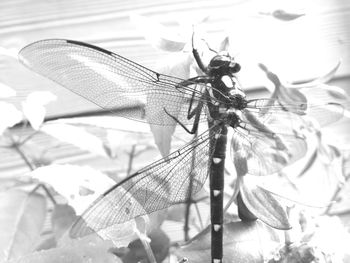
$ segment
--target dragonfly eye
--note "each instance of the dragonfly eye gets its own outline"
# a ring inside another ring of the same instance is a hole
[[[209,64],[209,69],[218,69],[223,67],[227,67],[228,66],[230,62],[230,58],[226,56],[222,55],[217,55],[213,57]]]
[[[230,68],[231,73],[235,73],[239,72],[241,68],[240,64],[237,63],[233,61],[231,61],[229,66]]]

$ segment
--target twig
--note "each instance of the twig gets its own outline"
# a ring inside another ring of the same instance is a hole
[[[133,144],[130,152],[129,153],[128,167],[127,170],[127,176],[129,176],[132,170],[133,161],[135,156],[136,146],[136,144]]]
[[[191,162],[190,179],[188,191],[188,197],[186,201],[185,219],[184,230],[184,237],[185,241],[189,240],[189,227],[190,207],[192,202],[193,202],[192,198],[193,180],[194,174],[195,176],[194,170],[196,158],[195,150],[193,150],[192,153],[191,158]],[[197,138],[198,132],[197,134],[197,130],[194,135],[192,140],[196,138]]]
[[[331,198],[330,204],[326,209],[323,214],[324,214],[330,215],[330,212],[333,207],[334,203],[336,203],[338,198],[338,196],[342,190],[344,186],[345,186],[347,181],[348,181],[350,177],[349,173],[347,176],[345,169],[345,163],[346,161],[344,157],[343,156],[342,163],[342,172],[344,180],[343,182],[339,183],[336,189]]]
[[[285,230],[284,232],[285,246],[287,250],[288,248],[288,251],[293,243],[290,233],[291,230]],[[287,211],[286,211],[289,218],[290,214],[292,208],[291,207],[287,207]]]
[[[148,262],[153,263],[157,263],[156,259],[150,245],[151,241],[149,237],[144,233],[141,233],[136,227],[134,230],[136,234],[139,238],[146,252],[146,254],[148,258]]]
[[[25,144],[25,143],[37,134],[40,132],[37,130],[35,131],[29,135],[20,142],[21,145]]]
[[[9,134],[9,136],[12,142],[12,148],[17,152],[27,165],[31,171],[35,170],[36,166],[32,164],[29,159],[22,150],[20,146],[23,145],[23,144],[29,136],[23,141],[19,143],[20,142],[15,141],[15,140],[11,134]],[[50,192],[45,185],[44,185],[40,183],[30,192],[32,193],[36,191],[37,191],[37,189],[41,187],[44,190],[48,197],[54,205],[57,203],[56,201]],[[31,134],[33,135],[37,134],[35,133]]]
[[[197,214],[200,224],[201,229],[205,228],[204,227],[204,226],[200,212],[198,206],[198,202],[195,202],[195,207]]]
[[[21,149],[20,146],[20,144],[16,141],[15,140],[11,134],[9,135],[12,142],[12,146],[15,150],[20,156],[27,165],[32,172],[35,168],[31,163],[27,157]]]

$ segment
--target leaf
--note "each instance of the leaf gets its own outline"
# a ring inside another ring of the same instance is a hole
[[[125,247],[131,242],[137,239],[138,237],[136,233],[135,232],[136,224],[135,220],[131,220],[124,223],[115,225],[112,225],[96,232],[96,234],[104,240],[108,240],[112,241],[115,246],[118,247]]]
[[[81,239],[79,240],[71,240],[71,242],[67,242],[64,246],[47,250],[36,252],[21,258],[17,260],[8,261],[7,263],[48,263],[46,262],[55,263],[87,263],[85,262],[94,263],[98,263],[102,262],[107,263],[119,263],[123,262],[112,254],[107,251],[113,245],[109,242],[105,241],[93,242],[88,239]]]
[[[52,230],[56,240],[58,240],[71,226],[77,218],[74,209],[70,206],[66,204],[56,204],[54,208],[51,216],[51,220]]]
[[[20,190],[13,189],[0,194],[0,254],[0,260],[1,262],[12,259],[16,259],[32,251],[36,242],[38,241],[42,230],[46,215],[46,200],[42,195],[35,193],[29,194]]]
[[[176,55],[168,56],[166,61],[162,61],[158,63],[157,67],[157,71],[163,74],[174,76],[184,79],[188,79],[190,75],[190,69],[192,61],[192,55],[190,56],[187,54],[178,54]],[[155,142],[159,150],[163,157],[164,157],[170,153],[171,143],[172,136],[175,130],[177,124],[175,120],[173,120],[173,125],[162,126],[156,125],[150,125],[151,130],[154,136]],[[164,108],[168,106],[168,105],[158,103],[161,101],[169,101],[166,97],[171,95],[161,92],[155,96],[154,94],[150,97],[147,98],[147,104],[145,108],[146,112],[146,116],[165,116],[167,119],[172,117],[158,113],[164,113]],[[176,118],[181,108],[170,107],[171,111],[167,112],[172,116]]]
[[[13,105],[9,103],[0,101],[0,136],[4,131],[4,130],[10,127],[12,127],[16,124],[22,121],[22,113]]]
[[[49,235],[47,238],[43,239],[40,243],[35,249],[35,251],[38,251],[51,249],[56,247],[57,246],[57,242],[56,238],[52,235]]]
[[[150,125],[154,138],[156,144],[162,156],[163,157],[167,156],[170,152],[171,146],[171,142],[172,136],[175,130],[176,126],[164,126]]]
[[[286,245],[278,251],[274,257],[274,258],[269,260],[268,263],[298,263],[319,262],[320,258],[316,257],[317,253],[313,247],[308,244],[304,243],[299,244],[287,245]]]
[[[306,95],[310,101],[316,102],[318,104],[334,103],[338,103],[343,104],[349,101],[350,98],[346,91],[341,88],[335,86],[331,86],[326,84],[319,84],[312,89],[310,88],[303,88],[299,89],[302,93]]]
[[[292,13],[279,9],[272,12],[272,16],[277,19],[284,21],[291,21],[296,19],[300,17],[306,15],[302,13],[298,14],[299,13]]]
[[[106,153],[110,158],[115,158],[124,153],[126,148],[128,148],[132,145],[149,145],[153,135],[151,134],[149,124],[139,122],[121,117],[113,116],[94,116],[92,117],[85,117],[61,119],[45,123],[48,124],[64,124],[71,125],[80,129],[83,129],[93,135],[95,135],[103,142],[103,146]]]
[[[82,128],[60,123],[54,122],[56,123],[52,123],[44,124],[40,130],[64,142],[66,142],[76,146],[84,150],[87,150],[93,153],[104,157],[108,157],[108,156],[105,150],[104,145],[101,139],[94,135],[89,133]]]
[[[3,83],[0,82],[0,98],[6,98],[16,96],[16,91]]]
[[[131,15],[130,18],[132,22],[136,25],[138,29],[143,35],[147,41],[155,47],[159,49],[164,51],[175,52],[183,50],[187,41],[185,36],[178,32],[169,28],[165,27],[153,20],[144,16],[136,15]]]
[[[244,176],[240,185],[240,191],[243,203],[246,205],[247,209],[259,219],[268,225],[274,228],[279,229],[286,230],[291,228],[288,219],[287,215],[285,211],[281,205],[274,197],[270,192],[256,185],[254,181],[254,176]]]
[[[98,127],[99,128],[110,129],[120,131],[130,132],[149,133],[149,128],[148,130],[149,125],[147,123],[139,122],[129,119],[123,117],[113,116],[93,116],[89,117],[83,117],[65,118],[52,121],[46,123],[50,124],[67,124]]]
[[[277,233],[272,229],[258,221],[253,222],[233,222],[223,225],[223,246],[224,254],[223,263],[235,262],[246,263],[262,262],[278,244],[279,240]],[[190,263],[199,263],[206,262],[210,259],[211,247],[211,234],[210,227],[208,227],[195,237],[186,245],[181,247],[175,251],[175,255],[180,259],[185,257],[188,258]]]
[[[161,262],[165,259],[168,254],[170,245],[170,241],[167,235],[162,231],[162,230],[158,229],[151,232],[148,236],[151,239],[150,246],[154,255],[156,262]],[[123,259],[123,263],[143,262],[147,262],[148,257],[143,244],[139,238],[128,245],[128,250],[116,250],[114,253]]]
[[[331,80],[334,76],[339,67],[340,67],[341,61],[338,61],[336,65],[328,72],[325,74],[318,77],[311,81],[299,84],[296,84],[284,83],[284,86],[287,88],[299,88],[297,89],[304,88],[308,88],[317,86],[325,83]]]
[[[22,104],[23,113],[26,118],[30,123],[33,129],[38,130],[42,124],[44,120],[46,114],[46,110],[44,106],[50,102],[56,100],[56,96],[50,92],[46,91],[40,91],[36,92],[33,92],[28,95],[26,99]]]
[[[0,46],[0,55],[3,55],[11,57],[17,60],[18,58],[18,50],[14,48],[7,48]]]
[[[92,168],[73,165],[63,165],[53,164],[48,166],[38,168],[28,174],[30,176],[42,182],[50,185],[60,194],[67,199],[68,203],[73,207],[78,215],[82,213],[89,205],[93,201],[104,192],[116,183],[106,175]],[[85,194],[87,190],[88,194]]]

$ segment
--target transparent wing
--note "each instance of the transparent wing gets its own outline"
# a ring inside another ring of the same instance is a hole
[[[337,121],[341,119],[344,115],[344,105],[338,101],[334,102],[328,102],[325,100],[318,99],[316,102],[304,102],[286,103],[282,103],[277,99],[255,99],[248,102],[247,108],[253,112],[260,115],[260,118],[268,119],[270,117],[280,118],[284,118],[287,112],[291,112],[301,116],[305,115],[314,118],[318,121],[321,126],[325,126]],[[321,92],[317,92],[316,95]]]
[[[72,227],[70,233],[71,237],[77,237],[86,235],[103,229],[113,225],[123,223],[136,217],[154,212],[168,207],[175,204],[186,201],[190,194],[196,194],[202,187],[207,178],[210,164],[208,161],[212,155],[213,147],[210,147],[210,140],[214,139],[216,132],[213,132],[215,128],[212,128],[194,139],[182,148],[172,153],[168,156],[142,169],[119,183],[110,189],[95,201],[83,214],[81,218]],[[189,185],[192,179],[192,186]]]
[[[243,112],[241,127],[235,129],[231,143],[232,157],[238,151],[246,157],[248,169],[248,173],[255,175],[268,175],[279,171],[285,167],[293,163],[303,157],[307,151],[307,146],[304,136],[298,132],[303,122],[299,116],[290,112],[280,110],[274,114],[269,112],[263,116],[258,112],[245,109]]]
[[[201,90],[206,89],[205,85],[157,73],[123,57],[98,47],[77,41],[53,39],[35,42],[23,48],[19,54],[20,61],[34,71],[50,79],[99,106],[120,116],[158,125],[175,125],[175,120],[168,115],[171,114],[184,124],[193,124],[187,118],[189,104],[208,100]],[[207,120],[203,111],[202,121]],[[191,105],[193,109],[196,105]]]

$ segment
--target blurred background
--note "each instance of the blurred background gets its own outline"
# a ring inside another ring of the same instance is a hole
[[[209,45],[215,49],[226,36],[230,36],[230,52],[243,67],[239,75],[240,83],[250,97],[260,97],[266,94],[267,88],[272,85],[258,66],[258,62],[264,64],[286,82],[295,83],[303,83],[324,75],[336,67],[340,61],[340,66],[329,84],[343,89],[350,95],[350,1],[333,0],[298,1],[201,0],[183,1],[161,0],[148,1],[124,0],[1,0],[0,5],[0,89],[6,86],[14,90],[15,94],[1,98],[1,101],[10,103],[20,110],[28,95],[35,91],[51,91],[57,98],[46,105],[46,120],[99,114],[100,108],[26,68],[16,60],[18,51],[26,45],[38,40],[52,38],[72,39],[93,44],[114,52],[152,69],[156,69],[159,61],[164,61],[172,53],[161,49],[146,38],[148,33],[159,30],[156,26],[152,28],[153,23],[141,25],[131,18],[137,14],[162,25],[176,41],[188,42],[192,33],[192,25],[197,23],[200,31]],[[153,143],[152,135],[132,136],[122,133],[116,144],[131,142],[131,146],[119,146],[125,156],[115,161],[91,150],[68,143],[66,138],[58,144],[56,139],[46,133],[39,132],[30,141],[28,148],[32,161],[40,166],[54,162],[88,165],[110,174],[121,171],[127,174],[136,169],[131,167],[127,156],[142,144],[140,140],[147,141],[139,150],[147,155],[133,161],[138,168],[148,163],[150,156],[154,159],[160,156]],[[0,149],[0,181],[4,182],[31,170],[21,155],[3,145]],[[325,129],[339,149],[346,151],[350,145],[350,126],[347,118],[333,124]],[[350,187],[346,185],[342,190],[342,203],[335,208],[336,213],[348,214],[350,207],[348,195]],[[10,130],[17,137],[29,136],[34,130],[21,122]],[[93,133],[104,140],[109,136],[105,132],[91,128]],[[72,140],[79,140],[79,135],[72,134]]]
[[[32,72],[19,63],[16,57],[19,50],[27,44],[41,39],[54,38],[72,39],[91,43],[112,51],[152,69],[156,66],[157,62],[169,53],[154,47],[145,38],[144,30],[130,19],[130,16],[141,15],[160,23],[171,32],[177,32],[182,39],[192,32],[192,24],[201,22],[201,29],[206,33],[206,41],[214,48],[229,34],[231,51],[242,66],[239,76],[242,86],[254,97],[258,96],[269,82],[256,63],[263,63],[285,80],[292,82],[299,82],[311,80],[328,72],[341,60],[341,64],[330,84],[347,89],[350,81],[350,34],[349,30],[350,18],[350,3],[346,1],[335,1],[319,0],[310,2],[300,1],[245,1],[241,0],[229,1],[120,1],[93,1],[39,0],[35,1],[23,0],[10,1],[2,0],[0,4],[0,82],[16,90],[16,95],[5,99],[19,108],[29,93],[36,91],[50,91],[56,95],[57,99],[47,105],[46,118],[70,116],[81,113],[100,111],[96,106],[50,81]],[[21,162],[15,157],[1,155],[0,173],[12,173],[21,167]],[[69,155],[83,158],[81,153],[69,151]],[[67,156],[67,154],[63,152],[61,156]]]

